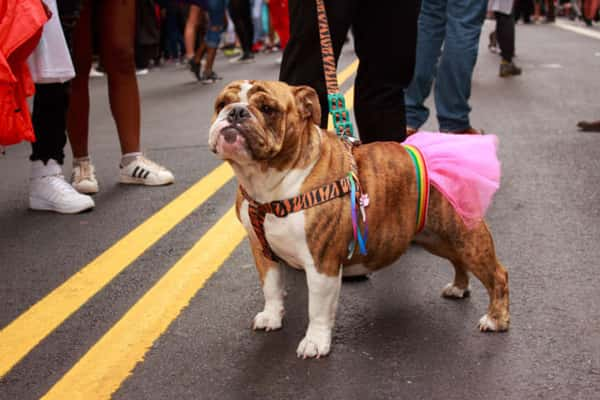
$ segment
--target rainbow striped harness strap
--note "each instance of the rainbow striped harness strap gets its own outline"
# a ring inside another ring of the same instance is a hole
[[[415,167],[417,188],[418,195],[417,200],[416,225],[416,232],[419,233],[425,227],[429,197],[429,189],[430,187],[425,160],[421,152],[414,146],[407,144],[402,144],[409,154]]]

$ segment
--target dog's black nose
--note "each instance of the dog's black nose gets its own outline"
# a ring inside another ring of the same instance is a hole
[[[238,123],[250,118],[250,113],[245,106],[234,106],[229,112],[227,116],[227,118],[228,122],[233,123]]]

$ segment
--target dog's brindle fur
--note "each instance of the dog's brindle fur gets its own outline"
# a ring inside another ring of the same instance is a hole
[[[304,211],[306,240],[318,273],[333,277],[339,276],[340,268],[361,263],[370,272],[392,264],[407,248],[413,240],[434,254],[449,260],[455,268],[454,281],[442,292],[446,297],[463,298],[469,293],[469,271],[478,278],[488,291],[490,301],[487,314],[480,321],[480,329],[499,331],[509,329],[509,296],[507,272],[496,258],[492,237],[485,222],[481,221],[469,230],[451,205],[435,187],[431,186],[426,225],[421,233],[415,234],[417,193],[414,166],[408,154],[400,144],[391,142],[380,142],[355,147],[353,154],[357,164],[359,178],[364,191],[370,198],[370,204],[366,209],[369,231],[366,257],[356,253],[351,260],[347,260],[348,244],[352,237],[349,198],[343,197]],[[350,169],[345,146],[333,132],[320,131],[315,125],[320,121],[320,109],[316,93],[308,87],[291,87],[279,82],[248,81],[251,87],[244,95],[253,118],[244,124],[243,133],[246,139],[249,156],[247,161],[264,172],[270,168],[279,171],[307,168],[312,163],[316,163],[300,188],[302,193],[334,181],[345,175]],[[239,102],[243,82],[237,81],[227,86],[216,100],[215,120],[218,114],[231,103]],[[248,232],[258,272],[263,286],[267,272],[278,264],[264,257],[253,232]],[[248,193],[257,201],[263,202],[281,199],[264,198],[254,190],[251,180],[244,176],[244,169],[238,160],[228,159]],[[243,197],[238,190],[237,202],[238,218]],[[266,113],[261,111],[265,104],[269,106]]]

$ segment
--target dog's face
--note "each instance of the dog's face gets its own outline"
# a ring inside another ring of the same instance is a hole
[[[307,124],[318,124],[321,118],[319,102],[316,92],[308,86],[291,87],[282,82],[260,81],[235,81],[226,86],[216,99],[212,123],[209,134],[209,148],[225,160],[242,165],[257,162],[273,160],[280,155],[285,143],[292,144],[305,134]]]

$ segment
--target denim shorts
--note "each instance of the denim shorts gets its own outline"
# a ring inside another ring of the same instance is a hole
[[[208,12],[209,20],[205,41],[208,48],[218,48],[220,41],[222,32],[224,31],[225,23],[225,11],[227,4],[227,0],[205,0],[206,8]]]

